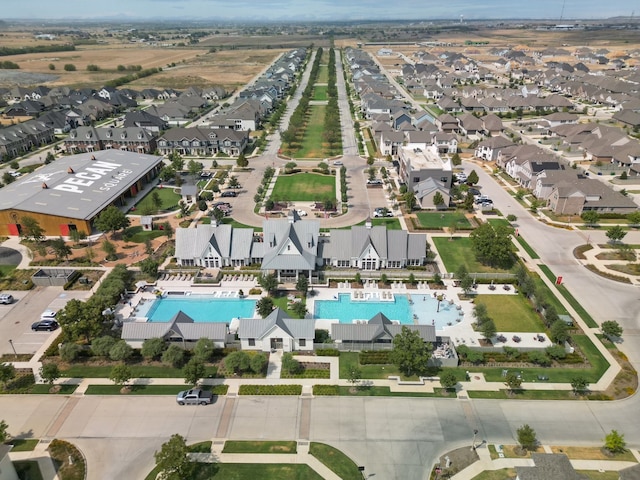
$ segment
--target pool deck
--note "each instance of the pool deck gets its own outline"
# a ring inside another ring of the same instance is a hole
[[[437,331],[437,335],[449,337],[454,346],[466,345],[479,348],[482,337],[481,333],[473,330],[471,325],[473,317],[473,302],[469,300],[460,300],[462,289],[455,286],[451,280],[445,281],[446,289],[431,290],[426,282],[418,282],[414,288],[407,288],[406,284],[399,282],[391,282],[387,288],[381,288],[377,281],[365,280],[360,288],[352,288],[350,282],[339,282],[335,288],[324,285],[312,285],[313,294],[307,297],[307,310],[311,312],[315,311],[315,300],[336,300],[339,294],[350,293],[352,301],[393,301],[396,294],[407,295],[410,303],[415,302],[424,297],[444,296],[443,302],[446,308],[454,307],[461,313],[455,323],[448,325]],[[116,317],[124,322],[133,321],[147,321],[146,317],[135,316],[142,304],[156,299],[158,291],[166,295],[210,295],[220,298],[237,298],[240,289],[247,299],[258,300],[264,295],[247,295],[248,290],[259,286],[255,277],[247,275],[225,275],[219,284],[194,284],[192,275],[183,275],[163,276],[155,284],[141,288],[116,309]],[[529,333],[509,332],[500,345],[521,348],[544,348],[553,344],[547,336]],[[515,295],[517,292],[500,284],[486,285],[477,285],[475,293],[486,295]],[[330,329],[330,324],[337,323],[338,319],[317,319],[316,328]],[[419,324],[429,324],[429,320],[418,315],[414,315],[414,323]]]

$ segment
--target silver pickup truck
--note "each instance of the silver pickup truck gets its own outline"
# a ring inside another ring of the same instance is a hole
[[[176,402],[180,405],[204,405],[211,404],[213,399],[212,393],[198,388],[193,389],[179,392],[176,398]]]

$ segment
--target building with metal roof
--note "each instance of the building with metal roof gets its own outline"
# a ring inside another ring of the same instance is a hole
[[[190,317],[179,310],[169,322],[124,322],[121,337],[133,348],[141,348],[144,341],[151,338],[162,338],[169,343],[176,343],[186,349],[191,349],[200,338],[207,338],[212,340],[216,348],[224,348],[228,335],[228,327],[227,323],[211,322],[196,322]]]
[[[199,224],[196,229],[176,229],[176,259],[178,264],[185,266],[200,266],[208,268],[218,268],[226,266],[243,266],[260,263],[262,271],[274,271],[280,281],[284,277],[297,279],[301,274],[311,278],[319,265],[329,265],[339,268],[354,268],[364,270],[373,270],[419,266],[426,262],[427,248],[426,233],[409,233],[403,230],[389,230],[384,226],[372,226],[370,219],[364,226],[355,226],[350,229],[334,229],[326,236],[320,236],[318,220],[301,220],[293,210],[286,219],[270,220],[263,221],[263,235],[258,234],[252,228],[234,228],[229,225],[218,225],[214,222],[210,225]]]
[[[423,341],[434,343],[437,341],[435,326],[431,325],[402,325],[389,319],[382,313],[378,313],[366,323],[335,323],[331,324],[331,338],[338,343],[355,343],[360,344],[367,343],[371,344],[378,343],[384,343],[391,344],[395,336],[401,333],[403,328],[407,328],[418,333]]]
[[[286,352],[297,350],[313,350],[313,345],[315,334],[315,319],[292,319],[281,308],[276,308],[264,319],[239,319],[238,335],[242,350],[252,350],[269,351],[273,349],[281,349]]]
[[[135,196],[156,177],[162,165],[162,157],[111,149],[64,157],[40,168],[35,171],[0,189],[0,235],[20,235],[22,217],[27,216],[34,218],[44,230],[44,234],[50,236],[69,235],[69,231],[76,230],[89,234],[92,230],[92,222],[103,210],[112,205],[121,206],[126,204],[127,199]]]

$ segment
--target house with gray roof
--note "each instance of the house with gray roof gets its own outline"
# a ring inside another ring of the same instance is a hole
[[[151,338],[161,338],[170,343],[174,343],[186,349],[192,349],[200,338],[207,338],[213,341],[216,348],[224,348],[226,341],[230,340],[227,323],[204,321],[196,321],[182,311],[178,311],[169,322],[150,322],[132,321],[123,323],[121,338],[127,342],[132,348],[141,348],[144,341]]]
[[[574,480],[588,480],[587,476],[577,473],[566,455],[561,454],[532,453],[531,456],[535,466],[516,466],[516,480],[547,480],[551,479]]]
[[[601,213],[621,213],[626,214],[637,210],[638,206],[633,200],[615,191],[599,181],[585,177],[576,176],[571,182],[564,181],[558,182],[553,188],[548,200],[548,205],[556,214],[579,215],[584,211],[592,210]]]
[[[312,351],[315,335],[315,322],[312,318],[294,319],[288,316],[284,310],[276,308],[265,318],[240,319],[237,334],[240,340],[242,350],[257,350],[267,352],[273,349],[281,349],[285,352],[298,351]]]

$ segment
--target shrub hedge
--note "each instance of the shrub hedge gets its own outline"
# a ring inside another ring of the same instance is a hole
[[[339,386],[335,385],[313,385],[313,395],[320,396],[335,396],[339,395]]]
[[[239,395],[301,395],[302,391],[302,385],[241,385],[239,388]]]
[[[390,364],[391,362],[389,358],[391,351],[362,351],[359,355],[359,362],[361,365],[374,364]]]
[[[319,356],[326,356],[339,357],[341,352],[337,349],[329,348],[325,348],[323,349],[319,349],[315,350],[316,355]]]

